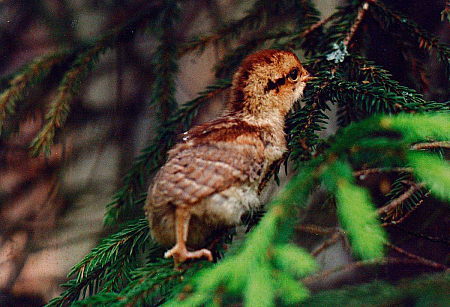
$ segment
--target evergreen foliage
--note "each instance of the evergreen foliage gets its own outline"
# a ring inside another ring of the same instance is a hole
[[[418,307],[436,294],[434,301],[442,303],[448,296],[448,279],[446,275],[403,280],[397,284],[381,281],[346,289],[310,294],[308,278],[320,278],[322,273],[309,248],[294,243],[300,214],[311,204],[314,193],[322,189],[329,200],[323,205],[335,210],[343,233],[349,239],[356,265],[365,267],[405,262],[443,270],[445,265],[405,251],[390,242],[387,227],[401,222],[431,194],[443,202],[450,203],[450,165],[444,158],[450,135],[449,102],[426,101],[418,90],[402,85],[386,70],[366,57],[367,46],[361,42],[373,25],[392,36],[408,60],[419,63],[424,51],[444,63],[450,77],[450,48],[413,21],[394,10],[380,0],[348,1],[331,16],[322,19],[310,0],[274,1],[257,0],[241,19],[233,20],[217,28],[211,33],[197,35],[187,42],[178,41],[174,34],[179,16],[183,14],[183,1],[172,0],[155,3],[92,43],[44,56],[2,80],[0,98],[0,127],[7,138],[11,133],[17,104],[25,103],[28,91],[44,83],[56,66],[63,70],[56,97],[46,106],[45,125],[30,145],[30,154],[50,153],[51,146],[70,117],[71,103],[89,72],[94,68],[100,54],[146,30],[154,34],[158,42],[153,55],[152,67],[154,74],[151,102],[159,107],[159,122],[155,137],[135,160],[108,208],[104,225],[110,226],[125,222],[115,233],[102,240],[69,274],[73,279],[64,285],[67,289],[47,306],[217,306],[239,304],[247,306],[346,306],[353,298],[356,306],[382,302],[389,306],[406,303],[412,295]],[[249,232],[241,246],[234,245],[214,264],[203,261],[185,264],[175,271],[172,259],[162,259],[163,249],[150,240],[146,217],[126,215],[134,208],[142,208],[148,181],[163,163],[179,132],[189,129],[201,107],[213,97],[230,87],[231,76],[243,58],[251,52],[263,48],[286,48],[307,56],[306,67],[316,78],[309,83],[303,99],[288,118],[286,130],[289,141],[289,153],[286,158],[293,166],[295,176],[266,206],[266,211],[258,222],[258,215],[249,221]],[[226,44],[240,40],[239,47],[231,48],[215,68],[217,81],[194,99],[179,106],[175,98],[175,81],[179,57],[194,51],[201,53],[209,44]],[[396,177],[381,205],[369,187],[364,186],[361,175],[387,173]],[[337,109],[338,132],[326,140],[320,133],[329,122],[329,111]],[[385,255],[389,248],[405,255],[402,261]],[[445,2],[442,19],[449,18],[449,3]],[[422,76],[420,65],[415,66]]]

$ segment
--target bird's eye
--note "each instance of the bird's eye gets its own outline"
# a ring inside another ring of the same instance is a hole
[[[291,70],[288,75],[288,79],[292,82],[293,82],[297,81],[298,77],[298,70],[299,69],[295,68]]]

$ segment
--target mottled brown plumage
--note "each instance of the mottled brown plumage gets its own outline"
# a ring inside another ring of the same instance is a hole
[[[259,206],[258,188],[270,165],[281,158],[286,149],[286,142],[283,130],[285,117],[294,103],[301,95],[310,76],[293,53],[279,50],[265,50],[249,56],[244,60],[233,78],[232,94],[225,114],[213,121],[193,128],[182,135],[182,141],[171,149],[166,163],[155,176],[153,184],[149,187],[145,210],[150,223],[151,234],[156,241],[168,247],[174,246],[165,256],[173,256],[177,264],[187,259],[204,257],[213,260],[210,252],[207,248],[188,253],[186,246],[197,249],[204,247],[206,238],[215,231],[238,224],[243,214]]]

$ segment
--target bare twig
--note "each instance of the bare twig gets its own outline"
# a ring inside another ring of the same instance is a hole
[[[397,229],[402,231],[419,238],[433,242],[447,244],[445,245],[450,245],[450,240],[446,238],[442,237],[440,237],[432,236],[415,231],[401,227],[397,226],[399,225],[394,225]]]
[[[314,249],[311,253],[311,255],[315,257],[318,255],[323,251],[327,249],[340,241],[342,241],[343,242],[346,249],[346,251],[350,253],[351,248],[348,242],[347,237],[345,233],[342,229],[338,229],[332,236]]]
[[[324,227],[312,224],[309,224],[305,225],[299,225],[294,228],[298,231],[299,231],[312,234],[325,236],[326,235],[334,234],[335,233],[341,231],[345,233],[341,228],[337,227]]]
[[[412,146],[411,147],[412,150],[434,149],[437,148],[450,148],[450,141],[442,141],[438,142],[422,143],[418,143]]]
[[[449,268],[448,267],[442,264],[425,258],[411,253],[399,247],[388,242],[385,242],[385,245],[399,253],[404,255],[411,259],[412,259],[426,266],[433,267],[433,268],[446,270]]]
[[[310,253],[314,256],[316,256],[324,250],[342,240],[349,254],[351,249],[346,234],[345,230],[339,227],[324,227],[316,225],[309,224],[307,225],[300,225],[296,227],[296,230],[302,232],[325,236],[331,234],[330,238],[323,242]]]
[[[332,274],[364,268],[370,266],[375,266],[401,264],[413,265],[430,267],[436,269],[447,270],[447,267],[437,264],[432,261],[424,261],[416,259],[409,259],[394,257],[387,257],[379,259],[364,260],[355,262],[333,269],[319,272],[319,273],[302,279],[301,281],[308,286],[318,281],[320,281],[332,275]]]
[[[413,171],[413,169],[409,167],[395,167],[391,168],[376,168],[366,169],[358,171],[353,172],[353,176],[356,177],[364,176],[372,174],[380,173],[393,172],[399,172],[412,173]]]

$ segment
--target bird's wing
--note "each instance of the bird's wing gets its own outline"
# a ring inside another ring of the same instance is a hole
[[[172,155],[164,166],[160,170],[154,178],[154,183],[149,189],[149,197],[147,206],[158,207],[171,203],[177,206],[189,206],[195,204],[200,200],[213,194],[224,190],[240,182],[253,181],[258,180],[261,175],[263,164],[261,150],[254,144],[245,144],[237,146],[234,144],[224,143],[216,144],[197,144],[196,146],[185,148]]]

